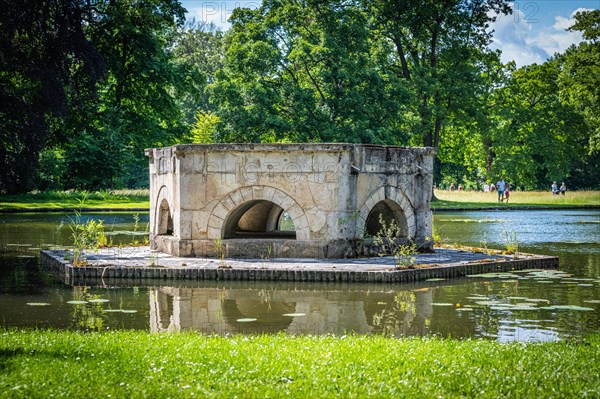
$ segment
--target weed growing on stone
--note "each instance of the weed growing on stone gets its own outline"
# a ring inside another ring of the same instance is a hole
[[[506,230],[504,230],[505,244],[506,252],[513,255],[516,260],[518,258],[519,244],[516,232],[510,232]]]
[[[152,251],[150,255],[149,262],[149,266],[154,267],[158,265],[158,253],[154,251]]]
[[[214,240],[215,250],[217,256],[220,261],[221,262],[219,267],[222,268],[226,268],[227,266],[225,262],[225,247],[221,238]]]
[[[381,213],[379,216],[379,221],[381,228],[377,233],[373,239],[373,243],[378,249],[378,256],[384,256],[390,254],[396,259],[396,268],[403,269],[413,268],[416,258],[414,255],[417,253],[418,249],[417,245],[410,239],[407,245],[404,241],[401,228],[398,225],[395,220],[392,220],[387,224],[384,219]]]
[[[484,233],[483,238],[480,242],[480,248],[481,248],[483,253],[485,253],[489,256],[491,256],[493,254],[493,250],[490,249],[488,245],[487,236],[487,234],[485,234]]]
[[[434,243],[434,245],[440,245],[446,241],[446,240],[441,234],[440,229],[436,227],[436,225],[432,223],[432,239]]]
[[[104,247],[108,244],[107,238],[104,231],[103,221],[91,219],[84,223],[81,220],[81,211],[75,211],[75,219],[71,219],[69,226],[73,243],[73,256],[72,263],[76,266],[83,266],[87,264],[87,260],[85,257],[85,251],[90,250],[94,252],[98,252],[99,248]],[[87,195],[85,192],[78,200],[81,206],[84,205]]]

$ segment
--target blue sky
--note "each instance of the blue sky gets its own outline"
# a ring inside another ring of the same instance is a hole
[[[513,60],[520,66],[536,63],[541,63],[557,52],[562,52],[572,44],[581,42],[581,34],[577,32],[568,32],[564,30],[573,23],[573,15],[577,10],[592,9],[600,9],[600,0],[537,0],[533,1],[518,1],[511,3],[514,14],[500,17],[491,28],[495,30],[492,48],[502,50],[502,61],[507,62]],[[182,4],[188,11],[187,17],[207,22],[211,22],[224,29],[228,29],[229,25],[227,20],[234,8],[242,6],[252,8],[260,6],[261,1],[229,1],[183,0]]]

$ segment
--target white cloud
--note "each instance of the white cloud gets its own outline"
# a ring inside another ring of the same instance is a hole
[[[579,8],[578,8],[572,12],[571,17],[574,17],[577,12],[584,12],[593,11],[596,9],[586,8],[581,7]]]
[[[557,52],[564,52],[570,45],[582,42],[582,36],[580,32],[569,32],[565,30],[574,23],[574,16],[576,12],[590,10],[583,8],[578,8],[567,17],[560,15],[555,16],[553,23],[544,24],[537,20],[530,19],[518,8],[512,15],[500,16],[490,28],[495,31],[493,41],[490,47],[494,49],[500,49],[502,53],[501,59],[504,63],[514,60],[518,67],[535,63],[542,63]]]
[[[555,23],[552,27],[557,30],[565,30],[571,26],[573,24],[574,20],[571,18],[565,18],[561,16],[556,16],[555,18],[556,22]]]

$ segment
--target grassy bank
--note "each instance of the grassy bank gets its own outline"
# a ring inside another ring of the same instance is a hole
[[[490,193],[486,193],[475,191],[457,191],[435,190],[435,195],[438,200],[432,202],[431,206],[435,209],[452,209],[456,208],[465,209],[494,208],[524,207],[539,208],[547,208],[600,206],[600,191],[577,191],[567,192],[566,195],[555,195],[548,191],[515,191],[510,193],[510,198],[508,203],[504,202],[499,203],[497,200],[497,192]]]
[[[32,193],[16,195],[0,195],[0,211],[28,211],[62,209],[112,209],[149,208],[149,190],[115,190],[113,191],[86,192],[74,191],[65,191],[59,192],[55,191]]]
[[[284,397],[302,398],[335,397],[419,398],[428,397],[523,397],[534,398],[557,397],[600,397],[600,334],[585,341],[536,344],[511,343],[507,344],[483,340],[404,339],[398,340],[375,336],[321,337],[257,336],[209,337],[193,333],[173,334],[155,334],[127,331],[83,334],[73,332],[0,330],[0,397],[20,398],[77,397],[150,397],[154,398],[179,397],[251,397],[255,398]]]
[[[69,209],[149,209],[149,190],[115,190],[89,193],[76,191],[31,193],[19,195],[0,195],[0,211],[35,211]],[[438,200],[432,202],[432,209],[486,209],[514,207],[548,208],[571,207],[600,207],[600,191],[577,191],[569,192],[565,195],[554,195],[549,192],[512,192],[509,203],[498,203],[496,194],[471,191],[454,191],[436,190],[435,193]],[[81,204],[81,199],[85,197],[85,201]]]

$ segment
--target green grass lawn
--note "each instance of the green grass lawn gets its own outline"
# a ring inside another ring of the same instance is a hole
[[[21,398],[89,398],[93,397],[132,398],[281,398],[330,398],[334,397],[413,398],[453,398],[457,397],[524,398],[600,397],[600,335],[591,336],[587,340],[547,343],[502,343],[486,340],[461,340],[430,338],[391,339],[378,336],[316,337],[275,335],[219,337],[194,333],[164,334],[130,331],[94,333],[81,333],[64,331],[0,330],[0,397]]]
[[[115,190],[90,193],[76,191],[31,193],[19,195],[0,195],[0,211],[32,211],[50,209],[118,209],[149,208],[149,190]],[[600,206],[600,191],[577,191],[569,192],[565,195],[554,195],[549,192],[524,192],[518,191],[512,192],[509,203],[498,203],[496,194],[471,191],[451,191],[435,190],[437,201],[432,201],[432,209],[449,209],[454,208],[469,209],[513,207],[549,208],[560,207]],[[85,195],[85,200],[82,205],[81,200]]]
[[[57,191],[32,193],[17,195],[0,195],[0,210],[9,211],[34,211],[42,209],[97,209],[101,208],[108,209],[114,209],[149,208],[149,194],[148,190],[117,190],[113,191],[103,191],[90,193],[77,191],[55,192]]]
[[[441,209],[458,208],[467,209],[521,207],[542,208],[574,207],[593,206],[600,207],[600,191],[569,191],[564,195],[555,195],[550,192],[532,191],[515,191],[510,193],[509,202],[497,202],[497,192],[489,193],[485,193],[477,191],[457,191],[435,190],[436,201],[432,201],[431,206],[435,209]]]

